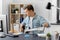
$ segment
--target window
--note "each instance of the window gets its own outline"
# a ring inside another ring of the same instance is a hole
[[[57,8],[58,6],[57,11],[57,23],[60,23],[60,0],[57,0]]]

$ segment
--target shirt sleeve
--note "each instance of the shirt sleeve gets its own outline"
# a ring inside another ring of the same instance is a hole
[[[24,25],[26,25],[26,17],[21,24]]]
[[[47,20],[42,17],[40,17],[40,24],[42,27],[44,23],[48,23]]]

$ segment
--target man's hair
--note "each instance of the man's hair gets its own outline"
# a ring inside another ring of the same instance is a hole
[[[28,5],[24,7],[24,11],[26,9],[34,11],[34,9],[32,5],[30,4],[28,4]]]

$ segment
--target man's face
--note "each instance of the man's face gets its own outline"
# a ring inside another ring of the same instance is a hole
[[[26,10],[24,10],[27,16],[31,16],[31,14],[32,10],[24,9]]]

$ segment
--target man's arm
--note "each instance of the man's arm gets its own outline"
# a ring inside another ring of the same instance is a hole
[[[26,17],[20,25],[20,32],[24,32],[25,27],[27,19]]]
[[[50,25],[48,21],[47,23],[47,20],[42,17],[40,19],[40,24],[45,27],[49,27]]]

